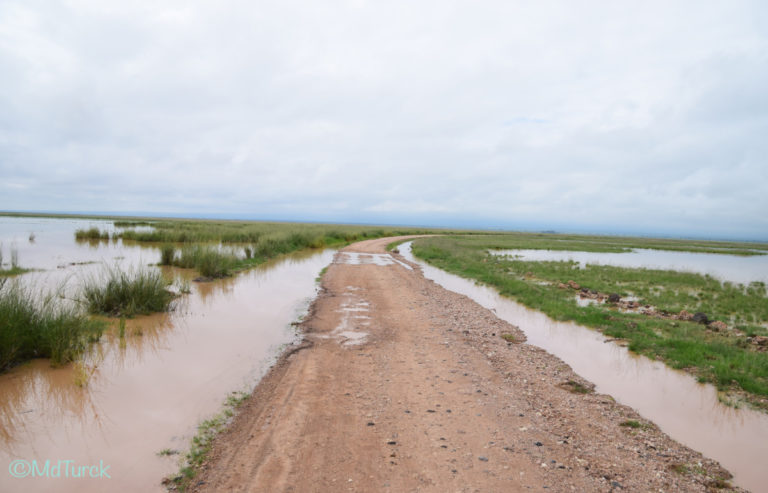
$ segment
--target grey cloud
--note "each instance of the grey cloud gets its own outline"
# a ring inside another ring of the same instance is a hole
[[[249,214],[253,217],[427,223],[453,221],[503,227],[587,227],[601,231],[636,226],[636,231],[768,238],[768,162],[768,98],[763,97],[768,77],[767,9],[760,3],[644,2],[636,5],[599,2],[359,2],[132,2],[119,4],[83,1],[57,5],[7,0],[0,8],[0,209],[134,211]]]

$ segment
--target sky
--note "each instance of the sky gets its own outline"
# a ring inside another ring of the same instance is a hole
[[[413,1],[133,1],[129,2],[2,0],[0,4],[0,210],[147,213],[267,219],[621,233],[768,240],[768,3],[760,1]]]

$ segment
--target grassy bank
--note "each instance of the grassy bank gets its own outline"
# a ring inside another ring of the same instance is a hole
[[[414,241],[413,254],[444,270],[494,286],[502,294],[543,312],[556,320],[570,320],[599,330],[609,336],[628,340],[630,350],[661,360],[672,367],[686,370],[694,374],[703,382],[713,382],[720,390],[745,391],[753,403],[768,408],[768,354],[752,342],[755,336],[768,336],[768,295],[765,284],[755,283],[745,286],[720,282],[708,276],[678,272],[590,265],[581,270],[575,262],[540,262],[493,256],[487,253],[488,248],[532,248],[518,238],[485,237],[438,237]],[[656,307],[656,316],[621,310],[609,303],[578,306],[577,291],[559,285],[572,281],[581,287],[602,293],[615,293],[625,298],[632,295],[641,304]],[[710,320],[718,320],[728,325],[729,329],[718,331],[692,321],[665,318],[664,314],[673,314],[682,311],[705,313]]]
[[[161,252],[161,264],[196,269],[203,277],[210,278],[224,277],[285,254],[307,249],[338,248],[357,241],[392,236],[432,233],[448,233],[477,234],[477,231],[457,230],[449,231],[445,230],[399,227],[395,228],[349,225],[298,223],[278,223],[246,221],[167,220],[158,220],[113,221],[117,230],[111,234],[98,228],[78,230],[75,235],[78,241],[101,241],[122,239],[123,241],[144,243],[159,247]],[[134,226],[152,226],[151,230],[135,230]]]
[[[91,313],[115,317],[129,317],[156,312],[161,312],[169,310],[175,295],[167,289],[169,284],[158,270],[142,269],[124,271],[116,268],[106,268],[99,274],[85,280],[82,290],[82,296],[85,303]]]
[[[184,455],[181,467],[178,473],[163,480],[164,485],[182,492],[186,491],[193,485],[194,480],[208,456],[214,440],[227,426],[239,407],[250,398],[250,394],[242,392],[233,392],[225,401],[221,412],[203,422],[198,426],[196,435],[192,438],[189,451]],[[157,453],[159,455],[172,455],[178,452],[166,449]]]
[[[513,232],[500,235],[476,235],[462,240],[462,245],[468,248],[485,249],[542,249],[564,251],[579,251],[613,253],[629,252],[633,249],[646,249],[680,251],[700,253],[725,253],[733,255],[747,256],[768,254],[768,243],[712,241],[696,240],[645,238],[614,236],[599,236],[535,233],[517,233]]]
[[[131,241],[159,243],[217,243],[246,244],[254,247],[258,255],[270,255],[274,253],[286,253],[304,248],[319,248],[338,245],[371,238],[442,231],[449,232],[459,232],[433,229],[398,227],[384,227],[304,223],[284,223],[245,221],[171,220],[157,220],[152,222],[144,221],[115,221],[114,225],[121,229],[110,234],[97,228],[77,231],[76,236],[79,240],[120,238]],[[152,226],[152,230],[134,230],[132,226]]]
[[[33,358],[50,358],[52,364],[57,365],[72,361],[85,350],[88,344],[99,339],[105,327],[105,323],[90,318],[75,307],[63,304],[57,297],[50,293],[35,293],[18,283],[0,278],[0,371],[4,371],[15,365]]]

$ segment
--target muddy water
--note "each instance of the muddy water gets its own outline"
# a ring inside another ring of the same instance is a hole
[[[111,331],[95,346],[86,361],[87,388],[75,386],[76,372],[72,365],[53,370],[43,359],[29,363],[0,376],[0,491],[44,492],[164,491],[158,481],[178,469],[179,456],[161,457],[156,454],[163,449],[186,450],[198,423],[218,412],[229,391],[249,390],[270,364],[281,345],[292,342],[297,335],[290,325],[306,308],[316,289],[314,280],[320,270],[332,260],[332,250],[312,255],[295,255],[221,282],[192,283],[192,293],[184,297],[174,312],[128,320],[125,339]],[[74,241],[72,226],[61,236],[60,259],[50,263],[41,252],[39,263],[19,246],[19,260],[22,265],[54,269],[22,276],[58,275],[63,270],[77,278],[78,272],[91,266],[70,266],[73,258],[113,260],[117,257],[149,259],[158,252],[141,248],[131,253],[111,243],[94,247],[89,258]],[[13,478],[8,471],[11,462],[19,459],[44,463],[70,460],[75,465],[109,466],[107,479],[59,478]],[[36,235],[37,246],[47,244],[45,230]],[[191,277],[194,273],[172,269],[167,274]],[[60,270],[51,264],[61,262],[68,266]]]
[[[641,249],[636,249],[631,252],[623,253],[610,253],[543,250],[501,250],[489,252],[495,255],[507,255],[525,260],[540,261],[576,261],[582,268],[588,264],[651,269],[671,270],[707,274],[722,281],[746,284],[754,281],[768,283],[768,255],[742,256],[723,254],[700,253]]]
[[[610,342],[600,333],[572,323],[554,321],[545,315],[499,295],[495,290],[430,266],[413,258],[409,242],[398,249],[408,259],[421,265],[425,275],[447,289],[466,295],[485,307],[494,310],[499,317],[519,327],[525,332],[529,343],[538,346],[559,357],[568,364],[579,374],[596,384],[597,391],[613,396],[616,400],[637,410],[641,415],[655,423],[672,438],[718,461],[734,474],[736,484],[756,492],[765,491],[768,484],[768,470],[765,466],[768,455],[768,415],[745,409],[734,409],[718,402],[716,389],[710,385],[699,384],[690,375],[670,369],[661,363],[631,353],[626,349]]]

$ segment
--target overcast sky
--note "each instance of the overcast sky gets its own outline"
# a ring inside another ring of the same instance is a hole
[[[0,5],[0,210],[93,211],[217,214],[262,218],[648,233],[768,239],[768,3],[761,1],[454,1],[450,0],[143,2],[1,0]]]

